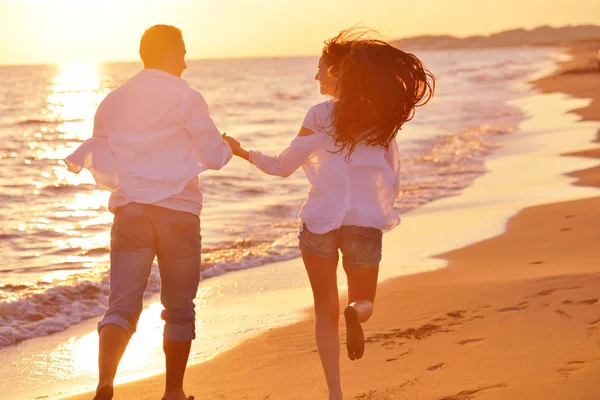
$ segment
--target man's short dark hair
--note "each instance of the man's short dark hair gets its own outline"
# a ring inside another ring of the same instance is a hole
[[[141,58],[146,68],[153,68],[160,67],[162,64],[168,51],[177,48],[181,43],[183,39],[181,30],[173,26],[167,25],[154,25],[146,30],[141,38],[139,52]]]

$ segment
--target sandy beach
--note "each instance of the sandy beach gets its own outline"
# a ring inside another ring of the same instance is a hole
[[[537,206],[526,208],[509,220],[504,234],[436,256],[450,263],[447,268],[389,280],[380,286],[373,318],[364,326],[368,344],[364,358],[353,363],[345,356],[343,343],[341,368],[345,399],[383,399],[464,400],[468,399],[599,400],[600,394],[600,195],[599,196],[549,204],[541,198]],[[306,320],[256,336],[206,362],[189,367],[186,377],[186,392],[198,399],[315,399],[326,399],[326,388],[314,341],[312,316],[309,309]],[[575,45],[570,51],[574,58],[562,64],[555,74],[534,83],[544,93],[560,92],[575,97],[593,99],[591,105],[573,111],[585,121],[600,121],[600,73],[593,69],[597,44]],[[164,376],[159,376],[118,386],[115,399],[158,399],[162,394]],[[573,185],[600,188],[600,165],[568,173]],[[402,252],[401,234],[395,231],[386,237],[387,249],[382,268],[394,264],[395,256]],[[564,158],[581,157],[600,160],[599,130],[597,140],[578,151],[565,152]],[[90,399],[89,392],[71,399]],[[464,223],[478,223],[476,218]],[[457,222],[441,220],[440,224]]]

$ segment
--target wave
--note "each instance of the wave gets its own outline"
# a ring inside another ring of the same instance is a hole
[[[48,124],[59,124],[69,122],[84,122],[89,120],[87,119],[82,118],[68,119],[61,120],[43,119],[39,119],[33,118],[31,119],[27,119],[19,121],[17,124],[21,126],[39,125]]]
[[[10,240],[19,238],[22,236],[19,234],[0,234],[0,241],[5,240]]]
[[[240,190],[240,194],[249,195],[262,195],[268,192],[266,191],[268,190],[261,188],[248,188]]]
[[[109,281],[107,275],[99,281],[88,280],[78,281],[53,287],[41,292],[34,292],[13,301],[0,302],[0,348],[17,343],[24,340],[47,335],[65,330],[70,326],[78,323],[84,320],[102,315],[105,311],[109,292]],[[158,292],[160,288],[160,281],[157,266],[154,264],[145,296]],[[24,285],[17,285],[7,289],[8,285],[1,288],[6,291],[10,291]],[[32,289],[26,286],[18,288],[21,290]]]
[[[0,290],[1,290],[5,292],[16,292],[21,291],[30,287],[29,285],[23,284],[4,284],[0,285]]]
[[[105,312],[109,293],[109,279],[105,270],[100,280],[75,278],[69,283],[48,288],[48,283],[39,281],[37,285],[9,284],[0,286],[0,290],[9,300],[0,302],[0,348],[8,346],[25,340],[43,336],[62,331],[73,325],[88,319],[100,316]],[[228,245],[205,249],[205,257],[210,258],[211,252],[229,252],[241,249],[246,255],[233,262],[217,262],[203,261],[201,276],[204,279],[221,275],[228,272],[257,267],[268,263],[296,258],[300,254],[296,248],[286,252],[281,252],[270,243],[241,240]],[[157,265],[154,263],[145,296],[160,292],[160,277]],[[265,247],[273,249],[268,252],[257,251],[257,247]]]
[[[80,184],[76,185],[68,184],[60,184],[56,185],[50,185],[46,186],[41,189],[42,192],[58,193],[69,192],[88,192],[98,190],[97,186],[93,184]]]
[[[295,101],[299,100],[303,98],[303,96],[297,95],[288,94],[280,92],[276,92],[274,95],[277,100],[284,101]]]

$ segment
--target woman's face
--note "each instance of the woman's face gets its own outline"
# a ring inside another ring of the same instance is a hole
[[[329,95],[335,97],[336,88],[337,84],[337,77],[333,77],[328,74],[328,72],[330,65],[324,57],[320,57],[318,64],[318,71],[315,76],[315,80],[319,81],[320,89],[320,93],[324,95]]]

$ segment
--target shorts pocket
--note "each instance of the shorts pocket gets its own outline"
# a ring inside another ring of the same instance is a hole
[[[376,228],[354,227],[351,235],[349,235],[350,242],[345,248],[344,258],[351,263],[357,265],[367,265],[378,264],[381,259],[382,245],[382,231]]]
[[[306,248],[310,249],[314,251],[318,251],[322,248],[323,242],[324,244],[325,235],[322,235],[311,233],[305,225],[299,235],[300,245]]]

